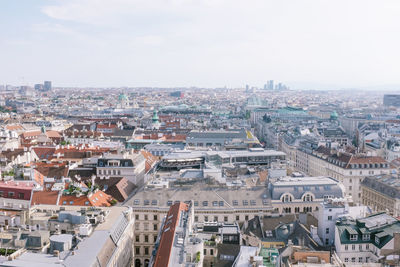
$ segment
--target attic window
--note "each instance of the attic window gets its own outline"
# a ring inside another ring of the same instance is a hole
[[[69,203],[70,205],[74,205],[72,204],[75,202],[71,201]]]
[[[63,205],[66,205],[67,203],[67,201],[63,201]]]
[[[85,201],[85,205],[89,205],[89,201]]]
[[[351,242],[352,241],[356,241],[358,239],[358,235],[356,234],[351,234],[350,237]]]

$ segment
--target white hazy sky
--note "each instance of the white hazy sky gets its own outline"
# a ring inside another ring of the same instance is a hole
[[[281,81],[298,88],[309,87],[313,89],[323,88],[364,87],[400,84],[400,0],[179,0],[0,0],[0,83],[31,84],[51,79],[55,86],[171,86],[238,87],[246,84],[261,86],[269,79]]]

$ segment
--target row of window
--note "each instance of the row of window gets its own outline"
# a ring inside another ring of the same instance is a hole
[[[302,197],[302,201],[305,202],[310,202],[314,201],[314,196],[311,194],[306,194]],[[292,196],[288,194],[284,194],[281,198],[281,199],[283,203],[287,202],[291,202],[293,201],[293,197]],[[324,195],[324,200],[330,199],[335,197],[332,195]]]
[[[203,218],[204,223],[205,222],[207,222],[212,219],[214,219],[211,221],[218,222],[219,222],[219,216],[209,216],[205,215]],[[229,219],[228,216],[223,216],[223,220],[224,222],[228,222]],[[236,215],[235,219],[236,221],[240,221],[240,215]],[[194,219],[195,222],[199,222],[199,216],[195,216]],[[249,220],[249,216],[247,215],[244,216],[245,221],[247,221]]]
[[[149,231],[150,227],[148,226],[151,224],[147,223],[143,223],[143,227],[144,225],[143,230],[145,231]],[[135,224],[135,230],[140,230],[140,224],[141,223],[137,222]],[[158,224],[156,223],[154,224],[153,225],[153,231],[158,231]]]
[[[357,241],[358,239],[358,234],[350,234],[350,240],[353,241]],[[362,240],[365,241],[369,241],[370,239],[370,234],[363,234],[362,236]]]
[[[210,205],[210,206],[217,207],[221,207],[225,205],[225,201],[204,201],[200,202],[198,201],[194,201],[194,206],[197,207],[201,204],[202,206],[206,207]],[[242,200],[242,205],[245,206],[255,206],[257,205],[257,201],[255,200]],[[168,200],[167,202],[167,206],[170,206],[180,201],[176,201]],[[239,205],[239,201],[237,200],[233,200],[232,203],[233,206],[237,206]],[[134,201],[134,205],[140,205],[140,201],[139,199],[135,199]],[[144,200],[144,205],[150,205],[150,200]],[[151,200],[151,205],[157,205],[157,200]],[[263,205],[265,205],[269,204],[267,199],[263,199]]]
[[[158,203],[158,201],[154,199],[152,200],[151,201],[150,203],[150,201],[150,200],[143,200],[143,204],[147,206],[151,204],[152,206],[156,206]],[[140,199],[135,199],[133,204],[136,205],[140,205]],[[171,203],[169,206],[170,206],[173,204]]]
[[[144,220],[146,221],[150,219],[149,218],[148,214],[144,214],[143,219]],[[139,214],[135,214],[135,220],[140,220],[140,216]],[[158,215],[154,214],[156,215],[153,215],[153,220],[157,221],[158,219]]]
[[[358,250],[361,251],[363,251],[363,245],[361,244],[359,244]],[[351,250],[354,250],[352,251],[356,250],[356,245],[354,244],[352,245],[351,246]],[[369,244],[365,244],[365,250],[369,250]],[[349,246],[347,245],[345,245],[345,250],[347,251],[349,250]]]
[[[15,196],[15,192],[10,191],[6,194],[2,191],[0,191],[0,197],[6,197],[13,198]],[[20,199],[24,199],[25,196],[24,193],[18,193],[18,198]]]
[[[98,170],[98,175],[121,175],[121,170]]]
[[[354,169],[355,168],[387,168],[388,166],[388,164],[386,163],[370,163],[368,164],[350,164],[350,168]]]
[[[363,257],[358,257],[358,262],[362,263],[363,261]],[[351,260],[351,262],[355,263],[356,261],[356,257],[352,257]],[[346,257],[344,260],[346,263],[349,262],[349,258]],[[366,257],[365,260],[366,263],[369,262],[369,257]]]
[[[150,248],[148,247],[144,247],[143,252],[144,252],[143,255],[149,255]],[[135,255],[141,255],[141,251],[140,247],[135,247]]]
[[[299,213],[301,212],[305,213],[308,212],[312,212],[313,210],[313,208],[311,207],[303,207],[302,211],[300,207],[295,207],[294,210],[295,213]],[[292,208],[290,207],[284,207],[282,210],[283,213],[292,213]],[[318,208],[317,206],[316,211]]]
[[[137,242],[141,242],[143,241],[145,243],[149,243],[149,241],[151,238],[152,237],[148,235],[144,235],[143,238],[143,240],[141,240],[140,235],[136,235],[135,237],[135,241]],[[152,240],[152,243],[155,243],[157,239],[157,235],[153,235],[152,238],[153,236]]]

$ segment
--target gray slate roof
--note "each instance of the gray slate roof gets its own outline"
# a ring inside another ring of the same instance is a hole
[[[283,178],[271,184],[270,189],[270,195],[272,200],[279,200],[284,193],[288,193],[292,194],[295,199],[300,199],[307,192],[311,192],[318,199],[324,198],[325,195],[329,195],[334,197],[339,198],[343,197],[343,189],[340,187],[338,182],[332,178],[326,177],[320,176],[322,177],[302,177],[298,178],[288,177]]]

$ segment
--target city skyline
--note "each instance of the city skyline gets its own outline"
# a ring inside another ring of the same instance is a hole
[[[354,88],[377,90],[395,90],[400,83],[396,69],[396,63],[400,58],[397,49],[400,39],[396,33],[400,20],[400,3],[396,1],[333,1],[255,1],[250,4],[242,1],[112,1],[42,1],[3,1],[1,12],[3,22],[0,27],[3,34],[0,48],[3,52],[0,83],[17,85],[34,84],[43,80],[53,80],[55,87],[191,87],[243,87],[247,84],[261,88],[268,80],[282,81],[293,89],[331,89]]]

